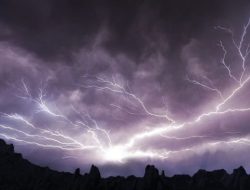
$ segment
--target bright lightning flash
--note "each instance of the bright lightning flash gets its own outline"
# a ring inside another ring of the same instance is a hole
[[[129,104],[128,108],[124,108],[119,105],[112,104],[116,109],[124,110],[129,114],[137,115],[143,114],[150,117],[165,119],[165,123],[159,127],[155,127],[145,131],[137,131],[122,142],[112,142],[111,132],[99,126],[97,121],[88,114],[83,114],[79,112],[72,106],[72,110],[80,115],[80,119],[73,120],[68,116],[52,109],[46,98],[45,88],[40,88],[38,96],[33,96],[27,83],[23,80],[21,80],[23,95],[19,97],[32,103],[37,108],[33,112],[34,115],[44,114],[57,122],[63,123],[62,127],[51,127],[43,128],[33,121],[33,117],[29,117],[16,113],[2,113],[2,119],[0,125],[1,131],[0,136],[5,139],[24,144],[31,144],[43,148],[60,149],[72,153],[82,151],[93,151],[106,161],[119,162],[124,162],[129,159],[136,158],[145,158],[149,157],[155,159],[166,159],[173,155],[198,150],[201,146],[191,146],[187,148],[176,150],[159,150],[151,148],[145,150],[140,147],[142,141],[149,138],[158,137],[174,141],[185,141],[191,139],[204,139],[209,138],[209,135],[195,135],[180,137],[172,136],[171,133],[191,126],[196,127],[206,118],[211,118],[232,113],[250,112],[250,107],[231,108],[223,109],[233,98],[237,98],[237,96],[241,91],[250,81],[250,74],[247,73],[247,59],[250,52],[250,48],[249,44],[245,48],[245,41],[250,22],[250,18],[245,26],[241,34],[239,42],[235,40],[232,30],[219,26],[215,28],[228,32],[231,35],[233,44],[241,60],[240,64],[241,72],[239,76],[234,74],[230,67],[226,62],[226,58],[228,53],[226,48],[221,40],[219,46],[222,50],[223,54],[221,62],[227,72],[229,79],[234,81],[238,85],[227,95],[221,90],[215,87],[211,79],[204,77],[201,81],[189,78],[186,78],[189,82],[213,93],[216,93],[220,100],[213,110],[203,113],[192,119],[184,122],[179,122],[172,114],[166,113],[156,113],[151,110],[141,98],[131,92],[131,90],[118,82],[113,76],[111,80],[105,77],[91,77],[90,83],[80,86],[85,89],[93,88],[97,90],[113,93],[126,99]],[[224,143],[229,144],[241,144],[250,145],[250,138],[244,137],[239,138],[232,138],[222,141],[217,141],[206,143],[207,146],[212,146]],[[69,127],[76,129],[77,134],[71,134],[67,132]],[[140,111],[133,112],[134,108]],[[14,126],[15,121],[18,125]]]

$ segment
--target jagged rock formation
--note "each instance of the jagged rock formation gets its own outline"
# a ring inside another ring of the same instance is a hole
[[[100,172],[96,166],[92,166],[88,174],[81,175],[79,167],[73,174],[66,172],[60,172],[54,171],[46,167],[42,167],[31,164],[30,162],[22,158],[22,155],[14,152],[14,145],[8,145],[2,140],[0,140],[0,190],[250,190],[250,177],[242,166],[234,170],[232,174],[228,174],[225,170],[218,170],[210,172],[204,170],[200,170],[195,174],[192,177],[187,175],[176,175],[172,177],[166,177],[163,170],[159,176],[159,171],[153,165],[148,165],[145,169],[145,175],[142,177],[128,176],[130,177],[115,177],[101,178]]]

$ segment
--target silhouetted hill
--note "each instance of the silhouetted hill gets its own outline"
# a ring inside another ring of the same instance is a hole
[[[154,166],[148,165],[145,169],[145,173],[143,177],[138,177],[132,176],[126,177],[115,177],[101,178],[101,177],[98,167],[92,166],[88,174],[81,175],[79,169],[76,169],[74,174],[66,172],[60,172],[54,171],[46,167],[37,166],[22,158],[22,155],[15,153],[13,145],[8,145],[2,140],[0,140],[0,190],[250,190],[250,177],[242,166],[234,170],[232,174],[228,174],[225,170],[219,170],[208,172],[204,170],[200,170],[195,174],[192,177],[187,175],[176,175],[172,177],[166,177],[163,171],[160,175],[159,172]]]

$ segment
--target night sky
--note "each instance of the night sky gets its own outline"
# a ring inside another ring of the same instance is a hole
[[[25,158],[41,166],[47,166],[62,171],[72,171],[79,166],[82,172],[87,172],[92,163],[97,165],[104,176],[115,175],[143,174],[145,165],[154,164],[168,175],[184,173],[192,174],[200,168],[210,170],[223,168],[229,171],[241,165],[250,173],[250,68],[248,56],[250,52],[250,2],[246,0],[185,0],[140,0],[114,1],[48,0],[0,0],[0,138],[14,144],[16,151],[22,153]]]

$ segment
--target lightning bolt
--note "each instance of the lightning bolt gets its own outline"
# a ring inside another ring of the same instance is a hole
[[[167,119],[166,120],[171,123],[175,123],[175,120],[172,118],[167,114],[160,114],[152,113],[147,107],[141,98],[140,98],[134,94],[128,91],[125,87],[120,84],[116,82],[114,75],[112,78],[112,81],[110,81],[104,78],[100,77],[95,77],[96,80],[91,82],[95,83],[91,85],[82,85],[82,87],[89,88],[95,88],[98,90],[106,90],[111,92],[120,94],[128,98],[130,98],[136,102],[143,110],[147,115],[155,117]],[[127,99],[135,106],[137,106],[129,99]],[[120,107],[119,107],[120,109],[122,108]],[[127,113],[132,113],[130,112],[129,112]],[[116,107],[118,107],[117,105]]]
[[[7,134],[1,133],[0,135],[8,139],[28,144],[33,144],[43,148],[54,148],[73,151],[76,150],[97,149],[104,150],[103,146],[98,137],[98,133],[102,133],[106,138],[110,147],[111,145],[111,140],[107,131],[99,127],[96,121],[88,114],[85,119],[81,118],[82,120],[72,121],[65,115],[57,113],[51,110],[44,99],[46,96],[46,94],[42,88],[39,89],[39,93],[38,98],[34,98],[31,94],[30,90],[27,84],[22,80],[21,82],[24,95],[18,97],[31,102],[35,104],[38,109],[34,111],[34,114],[46,113],[48,115],[58,121],[64,122],[70,126],[75,127],[79,129],[87,129],[80,131],[85,134],[90,133],[94,142],[93,144],[86,143],[85,141],[76,140],[76,139],[57,130],[53,129],[44,129],[34,124],[22,115],[16,113],[12,114],[2,113],[2,118],[6,118],[10,120],[19,122],[19,125],[26,127],[23,129],[17,129],[12,126],[0,124],[0,128],[4,129],[8,131],[15,132],[15,136],[10,134],[10,132],[6,133]]]
[[[211,80],[206,77],[204,78],[208,81],[209,85],[198,81],[196,80],[191,79],[188,77],[187,76],[187,81],[188,81],[194,84],[202,87],[209,90],[214,92],[218,94],[221,99],[224,99],[222,92],[218,89],[212,86],[214,85],[212,83]]]
[[[122,84],[113,76],[111,78],[98,76],[91,77],[87,84],[80,85],[81,88],[88,89],[92,88],[98,91],[108,92],[117,95],[121,96],[130,104],[126,108],[116,104],[111,104],[111,106],[132,115],[145,115],[149,117],[165,119],[165,122],[158,126],[145,130],[134,131],[134,134],[118,142],[112,140],[112,132],[101,127],[95,119],[89,114],[84,114],[80,112],[72,105],[72,111],[78,114],[80,119],[72,119],[68,116],[51,108],[46,98],[45,88],[39,88],[37,97],[33,95],[27,83],[22,78],[21,83],[21,90],[24,95],[18,95],[19,98],[31,102],[36,109],[31,112],[35,115],[43,113],[54,120],[55,125],[64,124],[61,126],[48,126],[45,128],[36,123],[33,119],[17,113],[3,113],[0,122],[0,127],[2,131],[0,134],[5,139],[24,144],[29,144],[48,149],[56,149],[73,152],[65,158],[75,158],[74,153],[77,151],[93,151],[106,161],[115,161],[123,163],[127,160],[135,158],[145,158],[149,157],[155,159],[167,159],[178,154],[189,152],[195,152],[206,147],[210,147],[218,146],[222,144],[238,144],[250,146],[250,137],[244,137],[234,138],[230,137],[225,140],[215,140],[212,142],[204,142],[199,145],[193,145],[187,148],[182,148],[177,150],[159,149],[149,148],[146,150],[140,147],[141,142],[154,137],[160,137],[174,141],[184,141],[192,139],[199,139],[201,140],[211,138],[211,135],[203,135],[177,136],[171,135],[176,131],[188,128],[194,128],[201,125],[205,119],[223,115],[239,113],[246,113],[250,112],[250,107],[229,108],[223,109],[233,98],[237,98],[237,96],[250,80],[250,76],[247,72],[247,59],[250,52],[250,45],[245,46],[246,35],[250,24],[250,17],[247,23],[244,27],[238,42],[236,41],[232,30],[221,26],[215,28],[224,31],[230,34],[235,49],[240,58],[240,73],[236,75],[231,69],[230,65],[226,64],[226,58],[228,54],[227,48],[221,40],[218,45],[222,50],[223,54],[221,63],[227,72],[229,78],[237,84],[228,95],[222,90],[218,89],[208,77],[203,77],[201,81],[187,77],[187,81],[193,84],[212,92],[216,93],[220,99],[213,109],[206,112],[202,113],[188,121],[178,121],[172,114],[166,113],[156,113],[152,111],[142,98],[133,93],[131,89]],[[69,132],[68,128],[74,129],[77,134]],[[222,134],[232,134],[240,132],[228,132]],[[84,78],[89,78],[89,76],[84,76]],[[134,111],[135,107],[138,110]]]

